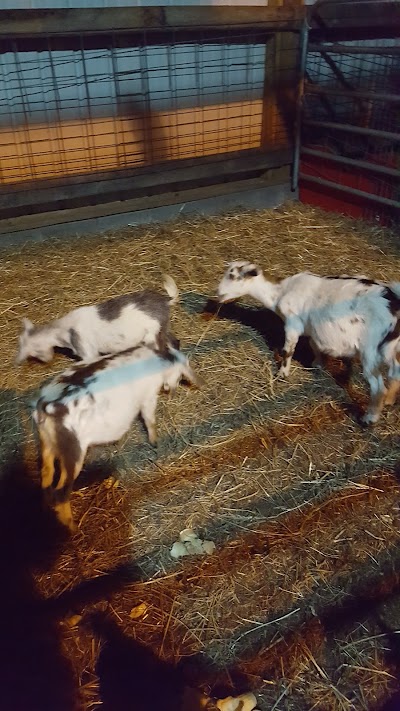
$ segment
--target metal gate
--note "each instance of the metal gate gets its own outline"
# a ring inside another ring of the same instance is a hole
[[[355,215],[376,219],[385,224],[398,219],[400,204],[400,3],[388,2],[336,2],[321,0],[312,10],[303,37],[303,85],[301,130],[298,136],[298,158],[300,186],[303,199],[329,208],[343,210]]]

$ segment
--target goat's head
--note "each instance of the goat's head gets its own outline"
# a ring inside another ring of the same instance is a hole
[[[262,270],[256,265],[248,261],[238,260],[230,263],[227,268],[221,281],[218,286],[217,293],[219,303],[226,303],[230,301],[235,300],[249,293],[255,281],[262,279]]]
[[[170,351],[173,361],[170,368],[167,369],[164,373],[163,389],[167,392],[174,393],[181,381],[184,380],[195,388],[200,389],[204,386],[204,381],[190,366],[188,358],[176,348],[170,346]]]
[[[25,317],[22,321],[23,325],[23,329],[19,337],[19,346],[17,355],[15,360],[16,364],[20,364],[28,358],[35,358],[46,363],[52,360],[54,353],[54,348],[52,343],[49,339],[49,334],[47,334],[40,328],[36,328],[32,322]]]

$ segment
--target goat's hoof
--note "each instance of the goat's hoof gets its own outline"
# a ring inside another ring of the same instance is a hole
[[[289,374],[285,369],[281,368],[280,368],[277,374],[277,379],[283,380],[287,378]]]
[[[359,421],[361,426],[365,428],[369,427],[373,425],[378,421],[379,417],[380,416],[372,415],[367,413],[361,417]]]
[[[322,361],[318,360],[314,360],[311,365],[312,368],[315,369],[321,370],[323,369],[323,365]]]
[[[385,398],[385,405],[390,407],[395,405],[397,401],[397,396],[389,396]]]

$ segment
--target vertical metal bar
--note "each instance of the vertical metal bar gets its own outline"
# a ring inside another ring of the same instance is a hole
[[[152,139],[152,115],[151,98],[149,80],[148,49],[147,33],[145,28],[142,37],[142,41],[139,46],[140,67],[141,75],[141,84],[144,110],[142,116],[143,144],[143,151],[145,164],[149,165],[154,163],[154,155]]]
[[[170,94],[169,115],[168,127],[166,127],[169,132],[169,156],[170,160],[175,154],[179,159],[181,156],[179,141],[179,123],[177,111],[178,110],[177,93],[177,70],[178,58],[180,55],[184,64],[183,46],[178,44],[178,49],[177,51],[175,33],[174,31],[172,44],[168,44],[166,51],[167,60],[168,83]]]
[[[204,124],[204,112],[202,104],[202,86],[201,77],[202,57],[203,55],[200,42],[195,39],[194,50],[194,63],[195,85],[194,89],[196,93],[197,103],[196,107],[195,144],[195,157],[198,157],[199,149],[204,156],[204,142],[205,138],[204,133],[205,129]],[[201,111],[200,134],[200,141],[198,141],[198,117]],[[200,142],[200,148],[198,147]]]
[[[115,146],[118,168],[126,167],[127,163],[124,136],[124,132],[122,132],[122,141],[120,134],[120,122],[122,116],[122,122],[124,112],[120,110],[120,97],[119,76],[117,60],[115,52],[115,33],[112,33],[111,42],[109,48],[112,70],[112,74],[111,79],[114,85],[114,90],[115,100],[112,109],[114,133],[113,142]]]
[[[11,109],[12,102],[9,93],[9,84],[13,85],[10,76],[10,70],[9,63],[7,60],[7,55],[0,54],[0,66],[2,78],[4,85],[4,93],[1,98],[4,99],[4,106],[5,110],[2,114],[2,124],[7,115],[7,123],[5,124],[7,128],[11,127],[13,135],[13,144],[15,148],[15,154],[8,159],[12,158],[13,166],[13,171],[10,167],[4,170],[0,160],[0,182],[7,182],[7,173],[12,173],[13,177],[18,177],[21,179],[23,175],[21,172],[21,159],[17,138],[18,129],[15,117],[15,113]],[[18,162],[19,175],[15,176],[16,170],[16,162]],[[3,144],[0,141],[0,151]],[[3,56],[5,60],[5,67],[3,61]]]
[[[298,92],[296,113],[295,126],[295,139],[291,187],[292,191],[298,190],[300,155],[301,135],[301,125],[303,108],[305,75],[307,56],[307,52],[309,28],[307,17],[305,19],[301,30],[300,47],[301,45],[300,56],[300,64],[298,86]]]
[[[276,57],[277,51],[276,32],[267,38],[265,45],[264,77],[263,90],[263,98],[262,121],[260,140],[260,147],[264,150],[270,150],[275,141],[276,115],[276,70],[277,64]]]
[[[246,89],[243,93],[243,99],[245,103],[245,114],[247,122],[247,137],[245,132],[241,132],[240,148],[245,149],[251,147],[251,111],[250,107],[254,96],[253,72],[251,70],[252,64],[256,55],[256,37],[254,33],[252,36],[252,44],[244,38],[246,55],[245,62],[246,70],[245,77]],[[243,108],[243,102],[242,105],[242,126],[244,125]],[[229,151],[229,145],[226,145],[226,150]]]
[[[89,153],[89,162],[90,160],[90,141],[87,118],[87,113],[82,105],[82,87],[85,86],[82,80],[82,75],[84,75],[84,58],[82,50],[82,37],[81,35],[80,40],[81,49],[76,52],[76,59],[74,59],[75,71],[75,76],[77,92],[77,119],[80,119],[83,131],[82,132],[82,153],[84,157]],[[73,161],[79,166],[79,157]],[[82,72],[80,69],[82,66]]]
[[[89,153],[89,163],[90,169],[93,173],[94,168],[97,168],[96,153],[93,140],[93,121],[89,88],[89,81],[87,72],[84,42],[84,35],[80,34],[80,53],[82,64],[83,79],[84,81],[83,86],[85,91],[87,106],[87,111],[84,117],[88,149]],[[90,129],[88,128],[87,119],[89,119]]]
[[[68,174],[70,171],[66,162],[66,151],[61,129],[62,119],[62,104],[57,79],[56,70],[51,47],[51,42],[49,37],[47,37],[47,44],[49,56],[49,62],[53,87],[54,96],[57,114],[56,131],[58,147],[59,159],[62,170],[62,174]]]
[[[12,43],[13,51],[15,59],[16,72],[18,81],[18,87],[20,92],[23,116],[23,134],[25,139],[26,149],[26,155],[28,159],[28,163],[32,178],[36,177],[35,158],[32,149],[29,127],[29,99],[29,95],[24,84],[24,77],[22,67],[19,56],[19,52],[15,39]]]
[[[221,75],[222,93],[223,91],[222,102],[223,106],[225,107],[229,101],[229,96],[227,96],[228,79],[227,72],[231,45],[223,38],[220,46],[221,48],[221,66],[222,70]],[[213,152],[220,153],[224,151],[225,147],[221,139],[224,135],[221,122],[221,101],[219,97],[218,104],[218,110],[217,115],[216,128],[213,133],[212,140]],[[243,125],[243,106],[241,110],[242,116],[241,122]]]

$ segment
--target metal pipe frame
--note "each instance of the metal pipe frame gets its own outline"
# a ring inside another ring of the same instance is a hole
[[[392,208],[400,209],[400,201],[395,200],[360,190],[347,186],[342,185],[335,182],[300,172],[298,177],[303,180],[322,186],[334,189],[335,190],[360,197]]]
[[[307,59],[309,26],[306,18],[302,26],[300,44],[301,42],[300,63],[298,91],[295,125],[295,140],[291,181],[291,187],[292,191],[298,190],[300,158],[301,136],[301,129],[303,102],[305,82],[306,63]]]
[[[339,43],[329,44],[323,43],[319,44],[313,43],[309,43],[309,51],[317,53],[323,51],[338,54],[355,54],[396,55],[400,55],[400,46],[376,47],[371,46],[367,47],[360,45],[347,46]]]
[[[315,120],[305,118],[304,123],[309,126],[324,128],[373,137],[385,139],[396,142],[400,142],[400,133],[396,133],[387,131],[366,128],[340,123]]]
[[[348,158],[343,156],[314,149],[306,148],[301,148],[301,155],[307,155],[347,166],[361,168],[361,169],[399,179],[400,181],[400,170],[371,162]]]
[[[354,90],[350,91],[350,90],[339,89],[332,87],[326,87],[315,84],[311,84],[310,82],[305,82],[305,94],[326,95],[331,95],[349,98],[368,99],[379,101],[384,101],[396,103],[400,103],[400,94],[373,92]]]

